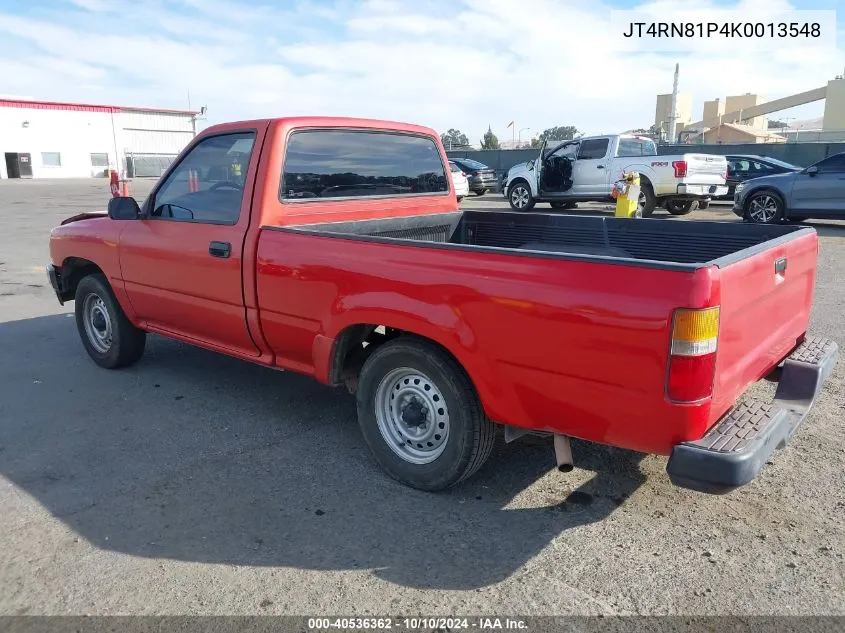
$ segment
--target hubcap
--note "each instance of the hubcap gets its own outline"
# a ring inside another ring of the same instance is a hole
[[[754,221],[762,223],[769,223],[776,217],[777,211],[777,201],[770,195],[765,194],[754,197],[749,204],[749,215]]]
[[[85,331],[89,341],[96,351],[100,353],[106,353],[110,350],[112,343],[112,323],[106,306],[102,299],[96,294],[90,294],[85,297],[83,308],[83,320]]]
[[[511,200],[514,207],[521,209],[528,205],[530,199],[530,195],[527,189],[523,186],[516,186],[511,193]]]
[[[409,368],[397,368],[387,374],[378,385],[375,397],[375,411],[377,423],[383,439],[394,452],[407,462],[415,464],[427,464],[438,458],[445,448],[449,432],[449,415],[443,395],[436,385],[426,376],[417,370]]]

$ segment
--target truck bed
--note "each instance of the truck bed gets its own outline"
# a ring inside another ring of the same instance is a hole
[[[765,376],[804,339],[809,321],[818,244],[816,232],[807,227],[667,220],[636,220],[571,215],[468,211],[401,218],[263,228],[258,247],[257,293],[263,332],[271,347],[290,362],[285,366],[329,380],[325,363],[315,356],[314,349],[330,348],[345,328],[357,324],[384,324],[429,338],[449,349],[473,378],[489,417],[501,423],[546,430],[641,451],[667,454],[679,442],[699,439],[733,406],[749,385]],[[664,395],[673,313],[677,308],[703,308],[720,305],[719,343],[711,398],[690,404],[676,405]],[[627,423],[615,424],[622,414]]]
[[[357,239],[391,242],[398,240],[421,247],[437,243],[440,247],[511,253],[520,255],[582,260],[685,271],[711,266],[724,267],[814,230],[806,227],[787,225],[768,226],[730,222],[682,222],[672,219],[635,221],[617,218],[554,214],[467,211],[463,212],[375,220],[290,226],[283,229]]]

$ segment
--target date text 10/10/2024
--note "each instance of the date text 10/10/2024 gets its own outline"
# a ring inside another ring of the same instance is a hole
[[[462,630],[525,630],[529,628],[525,621],[517,618],[505,618],[491,617],[469,618],[421,617],[402,618],[376,617],[369,618],[352,617],[348,618],[308,618],[308,629],[316,631],[345,630],[371,630],[375,631],[390,630],[404,631],[425,630],[447,630],[451,631]]]

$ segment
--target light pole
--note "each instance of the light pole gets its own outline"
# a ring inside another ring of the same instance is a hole
[[[518,140],[520,144],[521,142],[521,132],[526,130],[530,130],[532,128],[528,127],[526,127],[521,129],[520,129],[518,133]]]

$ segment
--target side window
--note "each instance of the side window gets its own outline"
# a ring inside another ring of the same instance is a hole
[[[617,154],[618,157],[636,157],[644,155],[643,147],[643,143],[640,139],[634,138],[621,138],[618,143]]]
[[[249,162],[255,139],[253,131],[207,137],[191,150],[167,178],[155,195],[151,217],[164,219],[222,224],[234,224],[238,221]]]
[[[845,172],[845,153],[841,153],[827,158],[815,164],[818,168],[819,172],[823,172],[827,173],[834,172],[838,173],[841,172]]]
[[[589,139],[581,142],[578,157],[580,159],[599,159],[605,157],[608,149],[609,139],[605,138],[599,139]]]
[[[432,138],[407,134],[344,130],[305,130],[293,132],[289,139],[284,161],[281,197],[287,200],[326,198],[419,195],[448,192],[448,181],[437,145]]]

